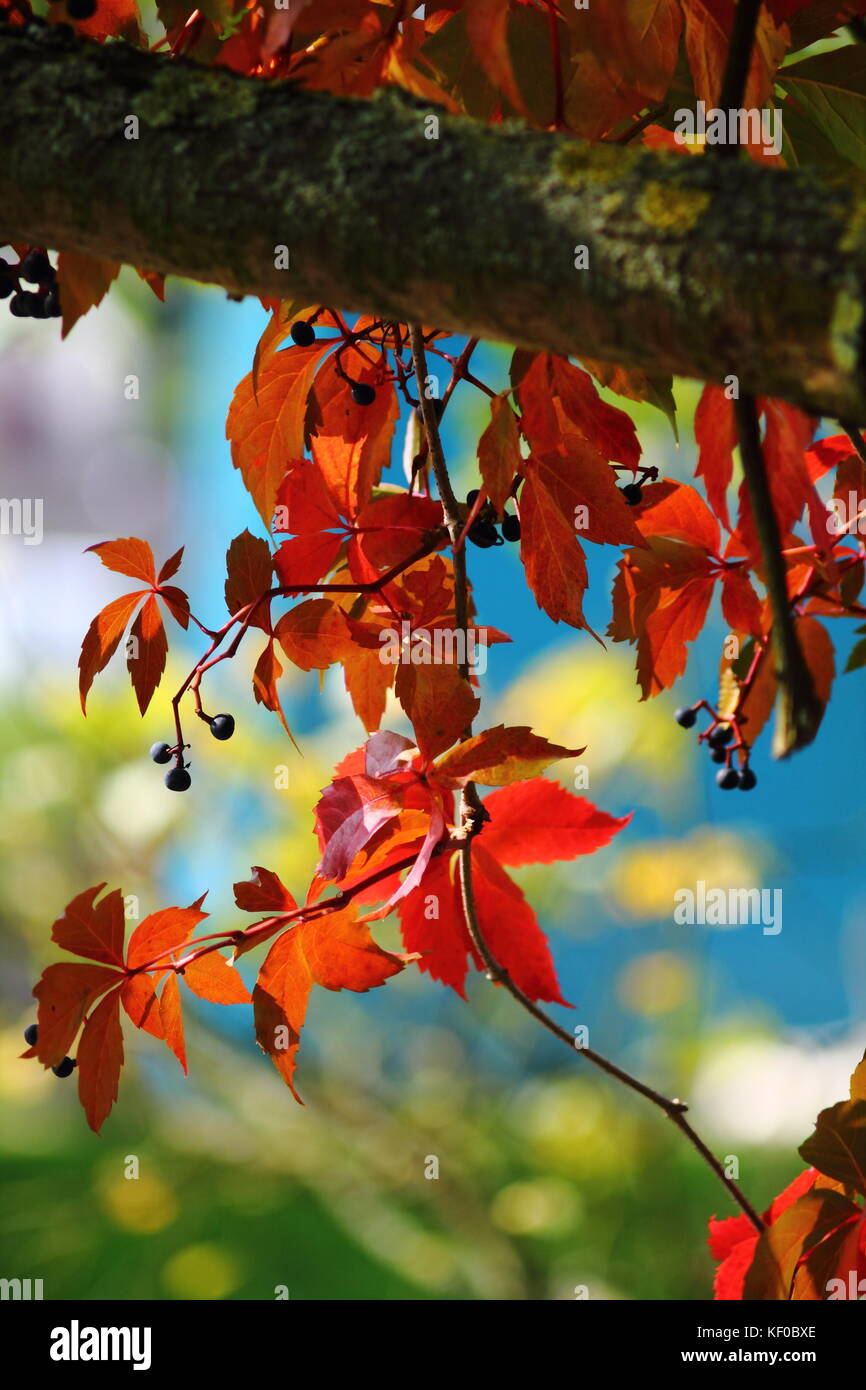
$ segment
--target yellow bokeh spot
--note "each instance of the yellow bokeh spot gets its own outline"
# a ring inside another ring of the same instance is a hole
[[[165,1265],[162,1272],[162,1279],[171,1296],[180,1300],[218,1300],[228,1297],[241,1283],[241,1275],[238,1263],[232,1252],[214,1243],[201,1243],[188,1246],[176,1253]]]
[[[695,995],[696,983],[691,967],[683,958],[671,952],[656,952],[629,962],[620,972],[617,983],[617,993],[625,1008],[633,1013],[647,1017],[657,1017],[676,1010]]]
[[[656,919],[673,919],[676,892],[684,887],[694,889],[697,879],[703,880],[708,886],[726,889],[761,881],[759,848],[730,832],[701,828],[678,840],[656,840],[631,849],[625,848],[619,858],[609,886],[613,904],[629,918],[641,921]]]
[[[124,1175],[131,1168],[127,1158],[121,1172],[104,1173],[98,1184],[99,1197],[105,1211],[114,1224],[124,1230],[139,1234],[150,1234],[164,1229],[177,1218],[178,1208],[174,1193],[156,1173],[144,1172],[137,1177]]]
[[[635,771],[670,782],[686,770],[690,749],[671,717],[670,706],[661,702],[640,704],[632,652],[614,648],[595,653],[585,644],[576,643],[539,657],[511,684],[497,708],[497,720],[516,725],[528,724],[569,747],[586,747],[576,764],[585,764],[590,773],[590,787],[585,793],[591,796],[593,779],[607,775],[627,764],[631,776]],[[571,787],[575,764],[566,762],[551,770],[568,787],[583,793],[585,789]]]
[[[579,1198],[573,1187],[561,1179],[541,1178],[511,1183],[496,1194],[491,1205],[491,1217],[494,1224],[507,1233],[513,1235],[544,1235],[571,1229],[576,1223],[580,1214]]]

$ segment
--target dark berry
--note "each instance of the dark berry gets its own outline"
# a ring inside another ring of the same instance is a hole
[[[520,519],[514,514],[506,513],[503,518],[501,528],[502,535],[506,541],[513,542],[519,541],[521,533]]]
[[[235,729],[235,720],[231,714],[219,714],[211,719],[210,724],[210,729],[213,736],[220,741],[224,741],[231,738]]]
[[[353,382],[351,388],[351,395],[354,402],[359,406],[365,407],[371,405],[375,399],[376,395],[375,389],[371,385],[361,382]]]
[[[480,548],[488,548],[502,543],[501,538],[492,522],[484,521],[476,521],[469,530],[467,538]]]
[[[711,754],[711,759],[714,763],[719,764],[727,763],[727,754],[724,748],[713,748]]]
[[[35,292],[19,290],[11,298],[9,307],[13,316],[22,318],[29,317],[43,317],[43,302],[41,296]]]
[[[29,1047],[34,1047],[38,1039],[38,1025],[32,1022],[24,1031],[24,1037],[25,1041]]]
[[[167,788],[174,791],[185,791],[191,786],[191,778],[189,772],[183,767],[175,766],[165,774],[164,782]]]
[[[708,737],[708,742],[712,748],[723,748],[733,740],[734,732],[732,726],[728,726],[719,725],[711,731]]]
[[[290,332],[291,337],[295,344],[304,347],[311,345],[315,340],[315,330],[309,322],[303,320],[299,320],[292,324]]]
[[[471,489],[466,496],[466,503],[470,508],[473,506],[479,495],[479,489]]]
[[[740,781],[740,775],[734,767],[721,769],[716,775],[716,782],[719,787],[724,790],[730,790],[739,785]]]
[[[684,707],[676,710],[675,715],[675,720],[682,728],[689,729],[695,725],[697,718],[697,711],[691,708]]]
[[[78,22],[82,22],[88,20],[95,14],[97,7],[96,0],[66,0],[66,6],[67,12],[71,19]]]
[[[0,271],[0,299],[5,299],[12,295],[15,290],[15,281],[4,271]]]
[[[629,506],[636,506],[640,504],[642,500],[642,492],[641,485],[637,483],[629,483],[621,489],[622,495],[624,499]]]
[[[60,301],[58,287],[52,286],[49,290],[45,298],[44,304],[46,317],[60,317],[62,312]]]
[[[163,764],[170,761],[172,754],[170,746],[164,742],[157,742],[152,745],[150,749],[150,758],[156,763]]]
[[[757,785],[757,777],[751,767],[745,767],[739,773],[739,786],[741,790],[750,791]]]
[[[31,250],[24,257],[19,268],[19,273],[22,278],[30,283],[41,284],[54,279],[55,273],[45,252],[38,250]]]
[[[52,1068],[54,1075],[60,1078],[65,1078],[71,1075],[76,1066],[76,1061],[66,1055],[60,1063]]]

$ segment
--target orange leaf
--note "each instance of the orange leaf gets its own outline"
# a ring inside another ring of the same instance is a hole
[[[64,949],[74,954],[111,965],[122,966],[125,925],[123,899],[119,890],[111,891],[96,904],[96,897],[106,885],[104,883],[79,893],[67,906],[52,927],[52,939]]]
[[[417,665],[402,662],[397,669],[395,692],[412,723],[417,745],[426,760],[431,761],[454,743],[471,724],[480,704],[470,685],[461,675],[457,667],[449,664]]]
[[[96,1008],[86,1022],[77,1051],[79,1096],[90,1127],[98,1134],[117,1097],[120,1073],[123,1065],[124,1055],[120,1015],[120,1000],[118,991],[114,990]]]
[[[181,999],[176,973],[172,970],[168,975],[160,999],[160,1012],[164,1030],[164,1035],[167,1045],[175,1054],[185,1074],[187,1069]]]
[[[470,738],[444,754],[435,765],[434,774],[437,782],[450,788],[462,786],[470,779],[488,786],[500,786],[534,777],[559,759],[577,756],[584,749],[571,749],[553,744],[533,733],[528,726],[506,728],[501,725]]]
[[[372,490],[390,460],[391,444],[399,411],[393,383],[378,383],[378,368],[371,366],[363,355],[353,347],[341,356],[342,369],[355,381],[374,386],[376,394],[372,404],[360,406],[354,402],[348,383],[338,375],[336,358],[328,359],[317,376],[313,396],[315,412],[312,429],[311,453],[340,511],[344,516],[355,517],[368,501]]]
[[[203,897],[188,908],[171,907],[153,912],[136,927],[130,938],[127,949],[127,969],[137,969],[161,958],[168,964],[167,951],[180,947],[190,940],[196,927],[208,914],[200,910]]]
[[[303,456],[307,399],[317,366],[332,344],[319,341],[308,348],[294,347],[277,352],[263,367],[258,377],[258,394],[254,394],[252,372],[243,378],[236,389],[228,413],[225,433],[231,444],[232,459],[266,526],[270,527],[278,489],[289,461]]]
[[[283,672],[283,668],[276,654],[274,638],[272,636],[260,655],[253,673],[253,691],[257,703],[262,703],[264,707],[277,715],[281,724],[294,743],[294,739],[287,723],[278,692],[277,681]]]
[[[80,317],[101,302],[120,270],[120,263],[71,251],[60,251],[57,262],[57,276],[62,314],[62,336],[66,336]]]
[[[526,578],[538,605],[556,622],[564,621],[577,628],[586,628],[581,600],[589,582],[584,555],[575,535],[574,530],[546,489],[532,475],[526,479],[520,496],[520,513],[521,529],[520,554],[525,568]]]
[[[199,997],[220,1004],[251,1003],[251,998],[237,970],[218,952],[210,952],[185,966],[182,973],[183,982]]]
[[[140,600],[148,593],[143,590],[124,595],[105,606],[93,620],[84,638],[79,659],[79,691],[82,711],[86,713],[86,699],[95,676],[105,668],[119,645],[129,619]]]
[[[128,977],[121,986],[120,993],[121,1002],[128,1016],[135,1026],[162,1040],[165,1034],[153,979],[150,974],[140,973]]]
[[[155,586],[156,580],[155,563],[151,547],[148,543],[135,537],[130,537],[96,544],[88,547],[86,553],[96,553],[106,568],[143,582],[149,586]]]
[[[257,1042],[270,1057],[298,1099],[293,1080],[301,1031],[305,1018],[311,987],[316,984],[333,991],[347,989],[361,993],[377,987],[404,968],[405,960],[378,947],[366,926],[357,922],[355,905],[350,904],[345,908],[325,915],[317,920],[301,922],[287,931],[273,944],[262,967],[253,995]]]

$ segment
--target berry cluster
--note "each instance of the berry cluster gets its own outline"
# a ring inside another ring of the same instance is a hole
[[[699,735],[699,742],[706,742],[711,751],[711,760],[720,766],[715,779],[718,786],[724,790],[738,789],[750,792],[757,784],[757,777],[748,763],[748,750],[734,722],[727,722],[720,719],[711,711],[713,721],[709,729]],[[675,713],[676,722],[684,729],[692,729],[697,720],[699,710],[705,702],[700,702],[698,706],[680,708]],[[739,750],[744,758],[743,764],[739,769],[733,765],[733,754]]]
[[[339,373],[349,386],[351,395],[355,404],[364,407],[371,405],[376,397],[376,392],[374,387],[367,383],[356,381],[343,372]],[[297,320],[291,325],[290,336],[296,345],[304,347],[311,346],[316,336],[312,321],[304,320]]]
[[[191,786],[191,779],[188,769],[188,764],[183,761],[183,750],[190,745],[170,745],[165,742],[156,742],[150,748],[150,759],[158,764],[165,764],[174,760],[175,765],[165,774],[164,781],[167,788],[174,791],[186,791]],[[220,741],[225,741],[231,738],[235,729],[235,721],[233,715],[224,713],[214,716],[201,715],[202,719],[208,724],[213,737]]]
[[[10,312],[16,317],[23,318],[28,317],[41,319],[60,316],[61,309],[55,271],[45,250],[31,247],[14,265],[0,256],[0,299],[9,299]],[[37,289],[26,289],[23,285],[34,285]]]
[[[519,517],[506,511],[501,518],[501,536],[497,529],[496,514],[490,503],[485,503],[480,509],[467,534],[470,541],[481,549],[503,544],[504,541],[515,542],[519,541],[521,532]],[[466,495],[466,502],[469,508],[473,507],[479,495],[479,489],[473,489]]]
[[[63,1060],[51,1069],[54,1075],[60,1078],[65,1078],[71,1075],[77,1065],[76,1060],[66,1055]],[[38,1027],[37,1023],[31,1023],[24,1031],[24,1038],[29,1048],[34,1047],[38,1039]]]

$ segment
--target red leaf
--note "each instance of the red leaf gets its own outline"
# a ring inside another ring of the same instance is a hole
[[[130,616],[147,591],[145,590],[122,596],[106,605],[93,620],[84,638],[79,659],[79,689],[82,711],[86,713],[86,698],[95,676],[105,668],[119,645]]]
[[[491,399],[491,420],[478,442],[478,458],[482,481],[489,498],[498,513],[502,512],[508,499],[515,475],[520,471],[522,464],[517,418],[508,400],[508,394],[503,392]]]
[[[637,517],[637,526],[644,537],[666,537],[706,550],[709,555],[717,556],[720,542],[720,533],[718,524],[697,491],[688,485],[670,481],[644,485],[642,502]]]
[[[157,577],[157,584],[161,586],[174,576],[180,567],[183,555],[184,548],[182,545],[162,566]]]
[[[695,475],[703,478],[708,500],[715,514],[730,531],[727,495],[733,472],[733,451],[737,443],[737,430],[732,401],[727,398],[722,388],[709,384],[704,387],[695,415],[695,435],[699,450],[699,457]]]
[[[119,890],[111,891],[97,903],[96,899],[106,885],[104,883],[84,891],[71,900],[52,927],[52,939],[64,949],[74,954],[111,965],[122,966],[125,925],[123,899]]]
[[[276,682],[283,673],[283,668],[276,654],[274,638],[272,636],[258,659],[253,675],[253,690],[256,701],[275,714],[288,735],[294,741],[283,711]]]
[[[287,588],[295,587],[299,592],[312,587],[332,569],[343,544],[343,537],[335,532],[323,531],[295,537],[282,542],[274,556],[274,564],[279,584]]]
[[[132,624],[128,648],[127,665],[141,714],[146,712],[154,692],[158,686],[165,668],[168,646],[158,602],[154,596],[150,594]]]
[[[759,638],[763,632],[762,605],[752,585],[747,572],[740,569],[728,569],[722,573],[722,609],[726,621],[735,633],[747,633]]]
[[[234,883],[235,904],[242,910],[251,912],[292,911],[297,905],[294,898],[275,873],[259,866],[254,866],[251,870],[251,880]]]
[[[560,992],[549,948],[533,911],[521,891],[479,839],[473,845],[473,885],[479,926],[495,960],[530,999],[567,1004]]]
[[[120,1000],[118,991],[114,990],[96,1008],[87,1020],[77,1051],[79,1096],[91,1129],[98,1134],[117,1097],[119,1078],[124,1059],[123,1043],[120,1019]]]
[[[270,549],[267,542],[261,538],[253,537],[249,530],[245,530],[231,542],[226,555],[227,576],[225,587],[225,600],[229,614],[234,616],[271,589],[273,568]],[[265,602],[259,605],[250,621],[250,625],[261,628],[266,632],[270,632],[269,603]]]
[[[508,42],[509,0],[466,0],[464,7],[466,36],[474,57],[492,86],[499,91],[517,112],[524,115],[526,109],[517,84],[512,66]]]
[[[418,954],[418,969],[452,988],[464,999],[468,957],[480,968],[465,925],[458,886],[454,880],[453,856],[443,854],[432,859],[415,891],[398,903],[403,941],[407,951]]]
[[[381,827],[398,816],[404,805],[405,787],[395,782],[358,775],[335,779],[323,793],[316,807],[316,828],[323,854],[318,871],[324,879],[337,881],[344,876],[355,857]]]
[[[95,999],[122,979],[118,972],[102,965],[69,963],[64,962],[48,966],[32,992],[38,1001],[38,1040],[32,1052],[46,1067],[56,1065],[66,1056],[74,1041],[86,1012]]]
[[[636,468],[642,452],[634,424],[627,413],[603,401],[590,375],[572,364],[565,358],[542,353],[532,358],[519,381],[517,391],[522,413],[521,426],[533,452],[557,451],[561,446],[563,434],[571,425],[605,460]],[[512,368],[513,378],[525,366],[526,354],[517,353]]]
[[[599,810],[588,800],[568,792],[557,783],[539,777],[493,792],[485,798],[484,805],[492,820],[483,829],[484,848],[502,863],[514,867],[535,863],[545,864],[593,853],[604,846],[631,821],[631,815],[618,818]]]
[[[556,622],[564,621],[577,628],[586,628],[581,601],[589,581],[584,556],[573,530],[552,498],[534,476],[529,476],[523,486],[520,501],[521,536],[520,553],[525,569],[527,581],[539,606]]]

